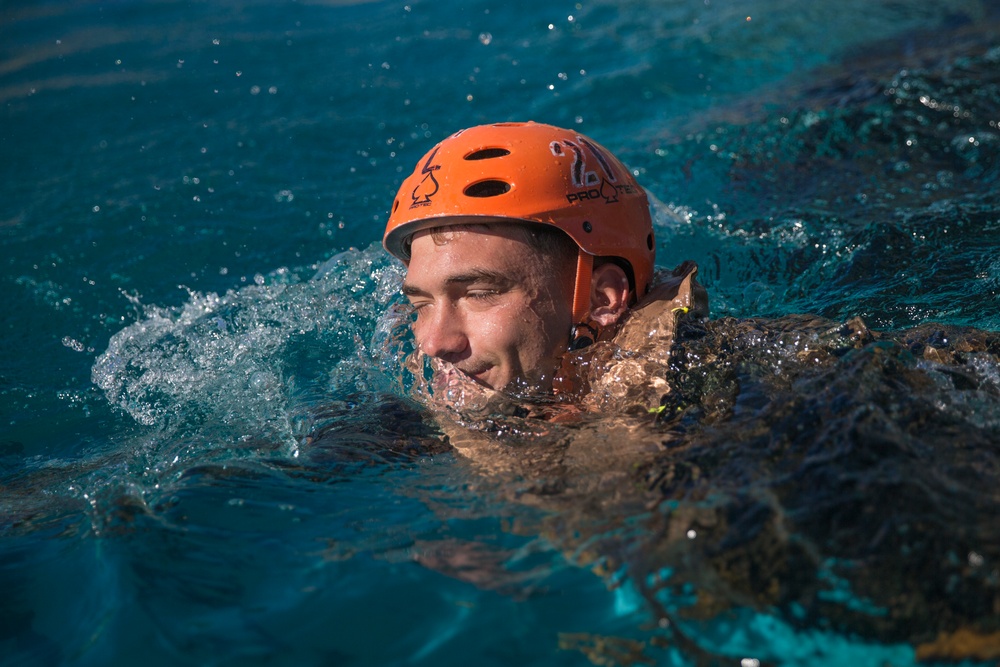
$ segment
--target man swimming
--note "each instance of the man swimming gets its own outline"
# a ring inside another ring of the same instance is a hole
[[[579,133],[536,122],[486,125],[457,132],[430,150],[400,186],[383,239],[384,247],[408,266],[402,290],[417,313],[412,327],[419,352],[433,358],[439,382],[447,384],[468,378],[489,390],[581,392],[572,357],[597,342],[610,342],[630,350],[652,344],[661,349],[654,362],[664,361],[664,338],[672,335],[675,318],[685,313],[707,314],[707,296],[694,280],[696,266],[687,262],[667,280],[654,281],[655,241],[647,196],[626,167],[598,143]],[[596,363],[613,384],[630,379],[614,372],[621,364]],[[651,395],[640,400],[656,403],[663,387],[653,382]]]

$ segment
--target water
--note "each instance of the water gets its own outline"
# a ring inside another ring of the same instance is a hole
[[[1000,16],[992,2],[686,2],[477,3],[60,2],[0,7],[0,217],[4,314],[0,398],[0,661],[4,664],[642,664],[909,665],[947,658],[991,665],[998,657],[1000,365],[1000,195],[997,154],[1000,143]],[[618,154],[656,199],[660,266],[696,259],[712,298],[714,324],[686,331],[686,349],[670,371],[681,398],[661,424],[633,416],[555,425],[514,417],[465,420],[496,456],[482,461],[456,454],[399,360],[411,345],[395,307],[401,271],[376,245],[401,177],[434,142],[472,123],[529,119],[580,128]],[[885,337],[840,325],[856,317]],[[939,632],[963,648],[949,654]]]

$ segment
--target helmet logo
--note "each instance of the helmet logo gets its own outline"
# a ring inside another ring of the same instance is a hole
[[[618,202],[619,190],[628,194],[634,193],[634,188],[628,185],[618,186],[614,184],[617,179],[609,161],[600,148],[582,136],[577,136],[577,142],[566,140],[554,141],[550,143],[550,152],[558,158],[572,153],[573,159],[570,170],[573,185],[580,189],[566,195],[568,202],[602,199],[609,204]],[[603,173],[599,176],[597,170],[587,171],[586,155],[580,145],[587,148],[596,159]]]
[[[607,203],[614,203],[618,201],[618,192],[614,185],[613,185],[606,180],[602,179],[602,184],[600,190],[600,196],[604,198]]]
[[[574,192],[567,193],[566,198],[569,203],[581,201],[604,199],[606,204],[618,203],[619,199],[618,195],[619,191],[629,194],[633,194],[637,191],[629,184],[617,186],[605,179],[601,179],[601,187],[594,187],[578,190]]]
[[[585,138],[581,136],[577,136],[578,140],[590,149],[597,159],[601,166],[608,180],[614,182],[616,179],[615,175],[606,157],[600,149]]]
[[[440,147],[437,147],[428,157],[420,172],[425,176],[416,186],[411,193],[412,202],[410,208],[421,206],[427,206],[431,204],[431,199],[438,191],[440,186],[434,175],[434,171],[439,170],[441,165],[432,164]]]
[[[586,160],[582,150],[576,143],[568,140],[550,142],[550,150],[553,155],[560,158],[568,153],[564,149],[569,149],[573,154],[573,160],[571,166],[571,176],[573,184],[577,187],[583,187],[598,183],[598,177],[595,171],[586,171]]]

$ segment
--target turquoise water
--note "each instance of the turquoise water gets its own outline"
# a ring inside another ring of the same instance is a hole
[[[922,366],[907,349],[870,345],[831,363],[846,379],[807,376],[787,391],[797,422],[747,388],[795,359],[795,343],[773,339],[745,358],[734,420],[708,428],[692,417],[681,462],[709,481],[687,495],[665,485],[663,505],[627,496],[592,513],[557,501],[531,502],[533,480],[486,478],[458,457],[412,395],[398,356],[409,345],[395,308],[401,271],[377,246],[395,188],[429,146],[459,128],[484,122],[528,119],[579,128],[618,154],[655,198],[659,265],[698,260],[716,318],[812,313],[840,323],[860,315],[871,329],[898,331],[926,323],[1000,331],[1000,13],[986,1],[787,3],[780,0],[574,3],[62,2],[0,6],[0,221],[4,306],[0,408],[0,664],[640,664],[911,665],[921,642],[972,623],[983,635],[1000,630],[998,599],[1000,348],[966,355],[956,369]],[[719,556],[776,533],[783,551],[749,548],[733,561],[746,586],[721,586]],[[660,541],[676,516],[688,516],[706,540]],[[870,580],[896,570],[886,589],[913,603],[904,614]]]

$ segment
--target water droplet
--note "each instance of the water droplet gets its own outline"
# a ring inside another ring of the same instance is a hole
[[[83,344],[76,340],[66,335],[61,341],[63,345],[77,352],[83,352],[85,348]]]

